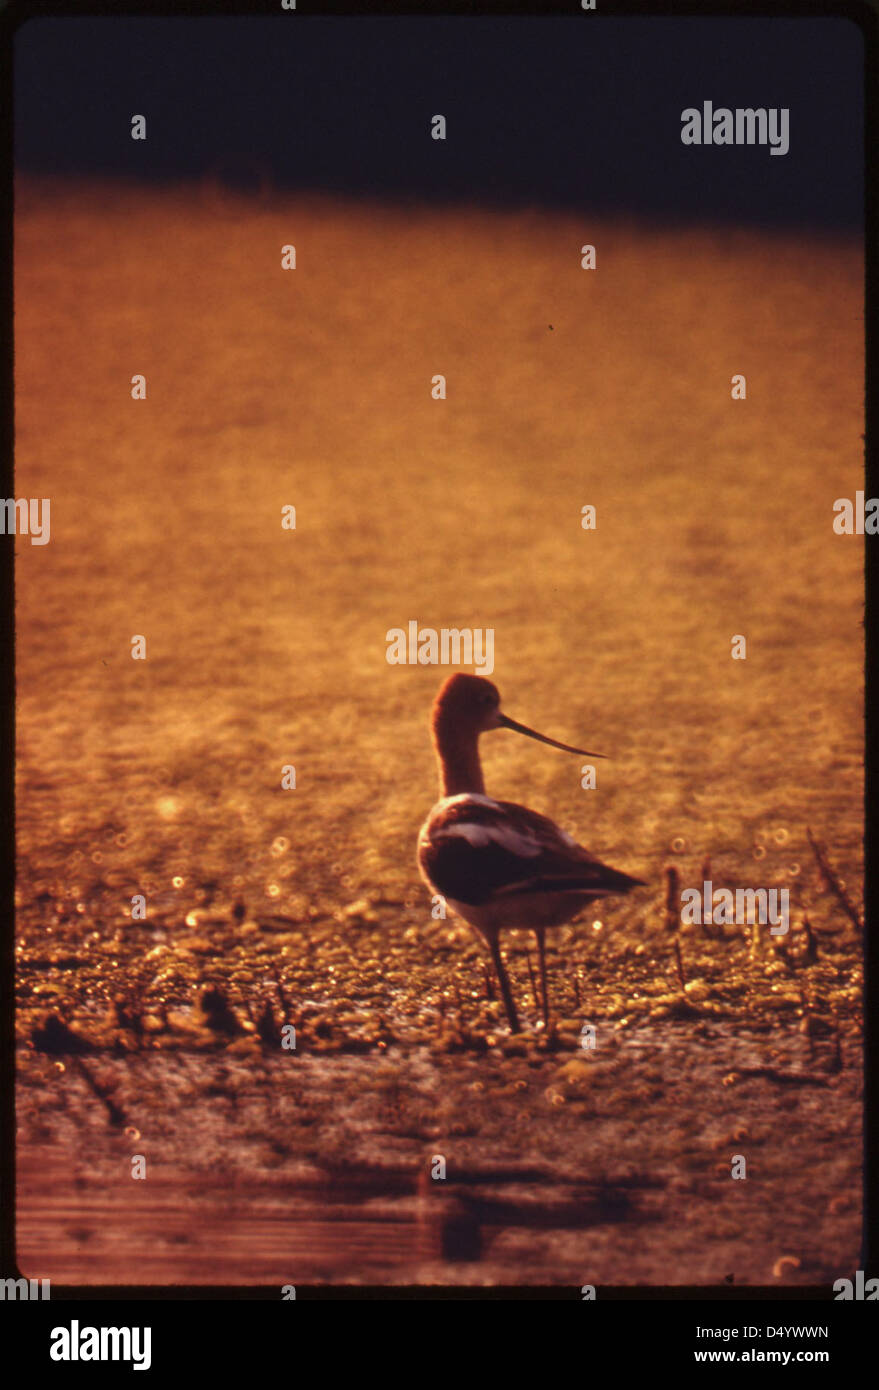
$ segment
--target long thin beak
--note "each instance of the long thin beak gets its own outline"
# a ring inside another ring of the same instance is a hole
[[[577,748],[565,744],[543,735],[512,719],[503,714],[498,713],[498,726],[507,728],[520,733],[562,751],[593,757],[602,758],[606,755]]]

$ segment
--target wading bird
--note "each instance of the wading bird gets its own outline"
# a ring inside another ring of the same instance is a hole
[[[549,1018],[545,952],[545,929],[570,921],[585,905],[604,895],[628,891],[644,882],[604,865],[546,817],[523,806],[486,797],[478,747],[479,734],[497,728],[508,728],[561,750],[589,757],[603,757],[550,739],[500,713],[500,694],[490,680],[459,672],[449,677],[441,687],[432,708],[431,729],[439,767],[441,796],[419,832],[417,858],[422,876],[450,907],[481,934],[489,947],[512,1033],[519,1033],[519,1022],[498,941],[501,928],[529,928],[535,931],[538,946],[544,1026]]]

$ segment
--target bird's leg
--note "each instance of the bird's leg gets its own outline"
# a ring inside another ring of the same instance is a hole
[[[537,938],[542,1002],[542,1010],[544,1027],[548,1027],[549,1021],[549,1006],[545,950],[545,928],[535,928],[535,934]]]
[[[512,1033],[516,1034],[520,1032],[518,1017],[513,999],[508,976],[502,960],[497,931],[492,931],[488,936],[488,942],[499,983],[504,1004]]]

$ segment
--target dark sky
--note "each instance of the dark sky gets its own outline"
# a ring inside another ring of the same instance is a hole
[[[862,218],[863,43],[860,29],[845,19],[604,18],[597,15],[534,18],[312,17],[299,14],[263,18],[99,19],[32,19],[15,40],[15,124],[18,167],[25,170],[178,179],[218,168],[233,185],[247,187],[260,160],[281,186],[371,194],[591,209],[657,217],[860,229]],[[790,152],[772,157],[767,147],[685,147],[680,140],[682,109],[707,101],[731,107],[789,107]],[[148,139],[133,143],[129,134],[132,113],[147,115]],[[445,144],[429,138],[429,121],[438,112],[449,121]]]

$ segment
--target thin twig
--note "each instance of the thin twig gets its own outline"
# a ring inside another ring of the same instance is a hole
[[[810,830],[807,826],[807,836],[817,862],[821,876],[826,886],[832,891],[860,934],[863,934],[863,923],[858,913],[829,863],[823,850],[813,836]]]
[[[676,865],[669,865],[665,867],[666,887],[664,908],[665,914],[665,928],[669,931],[676,931],[680,924],[681,917],[680,906],[680,877]]]
[[[682,990],[685,988],[685,978],[681,950],[678,938],[674,938],[674,946],[676,958],[678,975]]]

